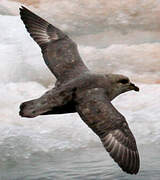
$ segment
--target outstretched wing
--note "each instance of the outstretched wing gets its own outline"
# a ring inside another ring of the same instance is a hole
[[[87,90],[87,91],[79,93],[77,93],[78,95],[77,99],[79,103],[76,108],[79,114],[83,120],[100,138],[105,148],[109,153],[110,155],[118,164],[123,170],[124,171],[131,174],[136,174],[137,172],[138,174],[140,161],[135,139],[124,117],[115,109],[106,96],[104,91],[105,90],[96,88],[96,89]]]
[[[65,34],[60,30],[52,25],[26,8],[22,6],[20,9],[20,12],[21,18],[24,23],[27,30],[30,34],[31,36],[37,43],[41,48],[45,62],[51,71],[56,77],[60,82],[66,81],[72,78],[77,76],[86,71],[88,71],[88,69],[82,61],[77,49],[77,45]]]

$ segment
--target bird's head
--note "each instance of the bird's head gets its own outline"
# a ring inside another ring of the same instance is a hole
[[[135,91],[139,91],[139,88],[132,83],[130,82],[129,78],[123,75],[117,74],[110,74],[106,75],[110,82],[111,86],[111,87],[108,92],[108,95],[111,100],[115,98],[117,96],[125,92],[133,90]]]

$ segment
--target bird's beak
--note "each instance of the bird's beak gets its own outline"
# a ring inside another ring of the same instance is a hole
[[[131,89],[132,90],[139,91],[139,88],[136,86],[134,85],[136,84],[130,83],[130,85],[129,85]]]

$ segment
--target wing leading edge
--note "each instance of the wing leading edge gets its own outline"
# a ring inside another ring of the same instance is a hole
[[[88,71],[88,69],[82,61],[78,51],[77,46],[69,37],[60,30],[49,23],[26,8],[22,6],[20,9],[20,12],[21,18],[24,23],[27,30],[30,34],[31,36],[41,48],[43,56],[44,59],[47,66],[60,82],[63,82],[71,79],[76,77],[84,72]]]

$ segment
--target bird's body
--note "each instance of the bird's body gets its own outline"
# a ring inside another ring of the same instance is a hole
[[[131,83],[126,76],[113,74],[95,74],[90,72],[81,59],[77,49],[77,45],[65,34],[60,30],[30,11],[23,6],[20,10],[21,18],[31,36],[41,48],[44,59],[46,64],[51,71],[57,78],[56,86],[37,99],[22,103],[20,107],[20,115],[24,117],[35,117],[39,115],[56,114],[78,112],[83,121],[98,135],[104,146],[111,156],[126,173],[135,174],[139,171],[139,156],[135,139],[129,128],[124,116],[119,113],[113,106],[110,101],[120,94],[132,90],[139,91],[138,87]]]

